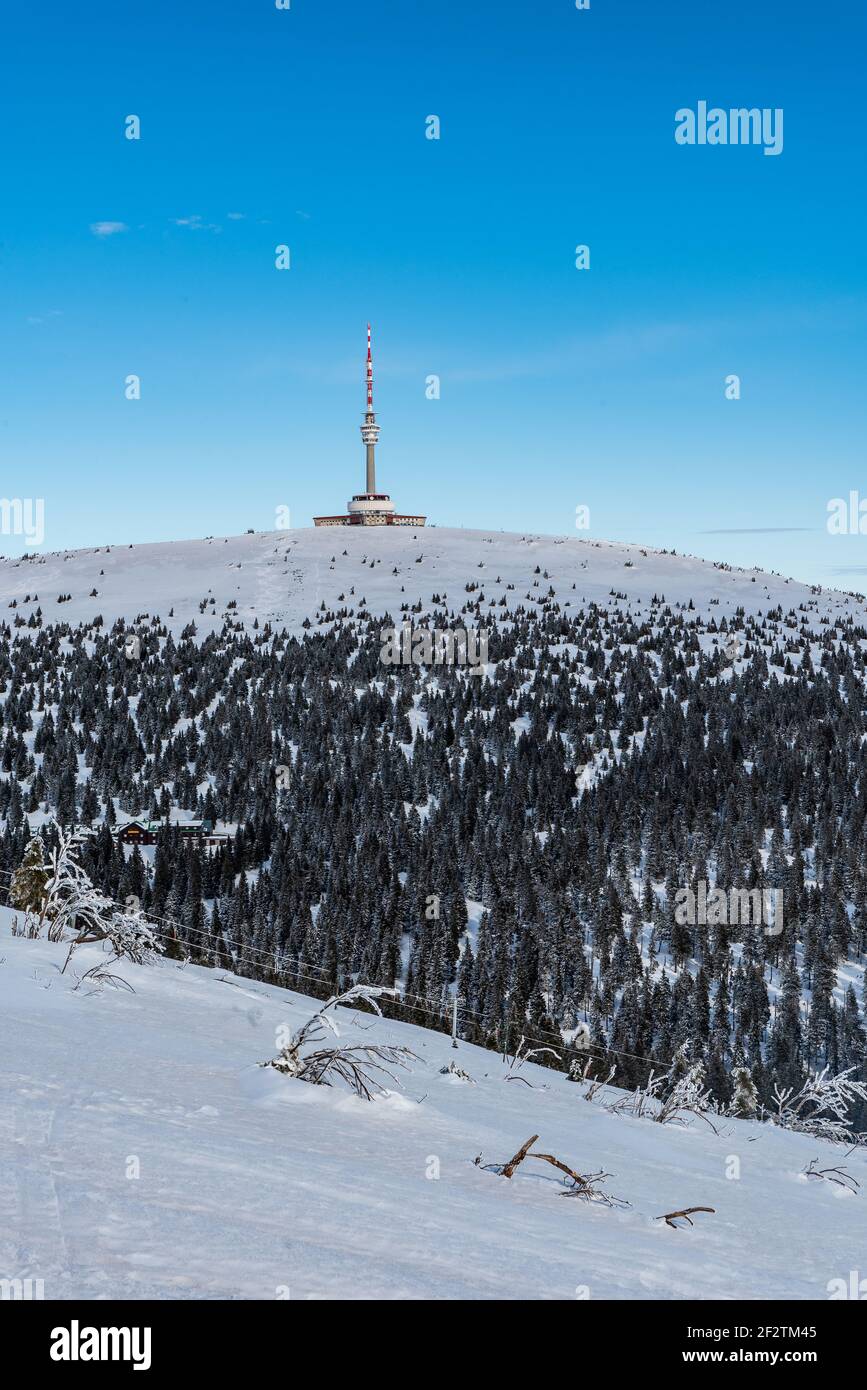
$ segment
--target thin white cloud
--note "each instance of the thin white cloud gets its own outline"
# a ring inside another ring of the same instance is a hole
[[[228,219],[233,220],[246,220],[246,214],[238,212],[229,212],[227,215]]]
[[[180,218],[173,218],[169,219],[174,225],[194,231],[197,230],[206,230],[219,233],[222,229],[219,225],[210,223],[205,223],[200,215],[196,214],[188,217]]]
[[[127,225],[118,221],[98,221],[90,224],[90,229],[93,234],[98,237],[103,238],[127,231],[128,229]]]

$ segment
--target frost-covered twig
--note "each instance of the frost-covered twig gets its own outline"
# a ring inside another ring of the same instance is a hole
[[[282,1074],[316,1085],[331,1085],[333,1078],[341,1079],[358,1096],[368,1101],[387,1090],[380,1079],[385,1077],[398,1082],[393,1067],[405,1068],[416,1055],[407,1047],[390,1044],[370,1044],[319,1048],[302,1056],[303,1046],[319,1042],[330,1033],[339,1038],[338,1026],[329,1011],[335,1007],[365,1001],[381,1016],[381,1012],[376,1001],[381,995],[395,995],[392,988],[364,985],[355,985],[340,995],[332,996],[321,1009],[292,1034],[277,1056],[261,1066],[272,1067]]]
[[[576,1060],[571,1063],[569,1074],[569,1079],[576,1082],[586,1083],[586,1089],[582,1094],[582,1098],[587,1101],[593,1102],[598,1094],[605,1088],[610,1085],[616,1073],[616,1065],[612,1065],[606,1078],[589,1076],[590,1069],[595,1063],[595,1059],[588,1059],[582,1068],[580,1063]]]
[[[144,918],[138,913],[118,909],[106,899],[110,912],[101,919],[93,916],[70,943],[68,954],[61,973],[65,972],[73,953],[78,946],[106,942],[113,953],[111,964],[120,959],[125,959],[137,964],[146,964],[164,950]]]
[[[664,1124],[680,1121],[685,1114],[695,1114],[703,1119],[717,1132],[706,1114],[710,1099],[710,1090],[705,1085],[705,1070],[701,1061],[692,1064],[684,1074],[678,1075],[679,1068],[685,1064],[685,1050],[681,1047],[667,1073],[657,1075],[651,1070],[646,1086],[638,1086],[632,1096],[626,1096],[606,1107],[612,1114],[629,1113],[640,1118],[648,1118],[657,1123]],[[670,1087],[666,1095],[660,1094],[666,1085]]]
[[[518,1075],[524,1064],[544,1054],[549,1054],[560,1062],[560,1054],[550,1047],[540,1047],[529,1050],[526,1046],[525,1039],[522,1035],[513,1056],[508,1059],[508,1054],[504,1053],[503,1061],[508,1061],[507,1072],[504,1079],[507,1081],[519,1079],[532,1088],[532,1083],[525,1078]]]
[[[383,1016],[376,1000],[384,995],[393,997],[396,993],[394,988],[356,984],[339,995],[331,996],[314,1015],[309,1018],[293,1035],[284,1051],[291,1049],[297,1052],[304,1043],[316,1041],[330,1033],[339,1038],[339,1029],[329,1011],[339,1006],[345,1006],[360,1001],[368,1002],[378,1016]]]
[[[763,1114],[773,1123],[783,1128],[797,1131],[839,1142],[851,1141],[851,1127],[849,1121],[849,1109],[858,1100],[867,1100],[867,1083],[854,1080],[851,1074],[856,1068],[850,1067],[835,1076],[828,1076],[829,1069],[827,1065],[821,1072],[811,1074],[797,1093],[793,1087],[782,1088],[776,1083],[774,1089],[774,1108],[763,1110]]]
[[[452,1060],[449,1064],[440,1068],[440,1075],[450,1075],[474,1085],[476,1084],[472,1077]]]
[[[95,965],[78,978],[73,992],[77,992],[85,982],[89,981],[100,987],[106,984],[118,989],[124,989],[131,993],[135,992],[132,986],[123,978],[112,973],[104,965]],[[90,990],[89,993],[95,993],[99,990]]]

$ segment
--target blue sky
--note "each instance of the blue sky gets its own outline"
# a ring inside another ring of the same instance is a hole
[[[45,549],[270,529],[280,505],[302,526],[363,488],[363,367],[366,320],[374,324],[379,483],[404,507],[445,525],[575,534],[575,507],[590,506],[590,535],[662,546],[867,590],[867,537],[827,535],[827,500],[867,488],[864,14],[855,4],[733,0],[727,6],[599,0],[578,12],[572,0],[367,0],[294,0],[286,12],[266,0],[150,0],[146,6],[49,2],[5,17],[0,97],[3,209],[0,225],[0,444],[4,496],[45,498]],[[784,109],[784,150],[676,145],[675,111],[699,104]],[[291,270],[274,269],[276,245],[291,246]],[[590,271],[575,270],[576,244],[591,246]],[[140,116],[141,140],[124,138],[127,115]],[[727,375],[741,377],[741,399],[725,399]],[[125,399],[124,380],[139,375],[141,400]],[[425,139],[425,118],[440,117],[440,141]],[[20,536],[3,536],[6,554],[29,548]],[[440,400],[425,396],[430,374],[441,377]],[[121,223],[125,230],[97,235],[97,223]]]

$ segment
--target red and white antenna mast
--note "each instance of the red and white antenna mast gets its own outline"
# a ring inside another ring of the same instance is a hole
[[[367,405],[365,419],[361,427],[362,438],[366,448],[366,494],[376,494],[375,467],[375,448],[379,433],[379,427],[376,423],[373,405],[373,376],[371,342],[371,328],[368,322],[367,329],[367,354],[366,373]]]

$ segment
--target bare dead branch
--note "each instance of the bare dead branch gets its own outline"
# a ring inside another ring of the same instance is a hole
[[[846,1190],[856,1194],[861,1184],[843,1167],[831,1167],[824,1169],[817,1169],[818,1158],[814,1158],[803,1172],[806,1177],[812,1179],[823,1179],[840,1186]]]
[[[481,1165],[481,1153],[474,1161],[477,1166],[483,1166],[486,1171],[493,1171],[508,1178],[512,1177],[517,1167],[527,1158],[547,1162],[565,1175],[566,1185],[559,1195],[575,1197],[613,1207],[627,1207],[629,1203],[604,1191],[600,1184],[612,1175],[603,1171],[593,1174],[582,1174],[571,1168],[552,1154],[529,1152],[539,1136],[533,1134],[505,1166],[491,1164]]]
[[[529,1150],[539,1137],[538,1134],[533,1134],[525,1143],[521,1148],[505,1166],[502,1170],[502,1176],[511,1179],[516,1168],[526,1157]]]
[[[522,1035],[513,1056],[508,1061],[506,1080],[514,1079],[526,1062],[531,1061],[535,1058],[547,1054],[560,1061],[560,1054],[550,1047],[540,1047],[532,1049],[527,1048],[524,1036]],[[504,1064],[507,1060],[508,1054],[504,1051],[503,1058]]]
[[[549,1163],[564,1173],[576,1183],[580,1185],[584,1185],[585,1179],[554,1156],[536,1152],[529,1156]]]
[[[607,1075],[604,1079],[600,1076],[594,1077],[589,1076],[590,1069],[595,1063],[595,1059],[590,1059],[585,1064],[584,1069],[572,1078],[587,1083],[587,1088],[583,1093],[582,1098],[589,1102],[593,1102],[597,1094],[605,1088],[610,1085],[616,1073],[616,1065],[612,1065]]]
[[[665,1220],[668,1225],[675,1229],[679,1229],[675,1223],[677,1219],[684,1218],[691,1227],[695,1224],[691,1219],[691,1214],[697,1212],[702,1212],[715,1213],[715,1209],[710,1207],[700,1206],[694,1206],[662,1215],[654,1219],[661,1220]]]
[[[621,1209],[627,1208],[631,1205],[626,1199],[622,1199],[605,1191],[601,1184],[613,1175],[601,1169],[598,1173],[578,1175],[579,1183],[571,1185],[566,1185],[559,1195],[602,1204],[609,1207]]]

